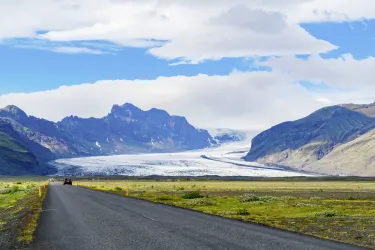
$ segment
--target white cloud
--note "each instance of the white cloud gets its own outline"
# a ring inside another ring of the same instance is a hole
[[[99,50],[89,49],[91,48],[79,47],[57,47],[55,48],[51,48],[51,51],[60,53],[77,54],[103,54],[103,52]]]
[[[290,17],[291,21],[302,22],[311,22],[334,21],[338,22],[343,21],[352,21],[375,18],[375,1],[371,0],[355,0],[357,1],[349,0],[306,0],[304,4],[297,5],[295,9],[290,9],[289,11],[294,12]]]
[[[279,55],[301,54],[305,54],[327,52],[337,47],[325,41],[319,40],[313,37],[297,24],[287,24],[280,13],[273,12],[269,13],[259,10],[251,10],[245,6],[237,6],[225,13],[214,17],[208,21],[210,24],[203,28],[195,28],[195,32],[185,31],[189,36],[179,36],[174,38],[163,46],[150,49],[150,53],[158,57],[168,59],[173,59],[182,58],[187,61],[202,61],[206,59],[218,60],[224,57],[231,57],[238,58],[243,57]],[[254,16],[258,18],[250,19],[247,16]],[[242,10],[238,11],[240,7]]]
[[[279,12],[269,12],[262,10],[252,10],[245,5],[237,5],[224,12],[216,17],[214,17],[210,20],[212,24],[228,26],[231,28],[240,28],[249,29],[261,33],[279,33],[287,27],[286,20],[286,16]]]
[[[277,57],[261,62],[255,62],[259,66],[271,67],[273,73],[278,74],[287,75],[293,82],[306,81],[316,85],[316,89],[314,86],[309,87],[309,93],[313,96],[315,100],[323,104],[328,105],[347,103],[356,103],[365,104],[375,102],[375,87],[374,83],[375,75],[375,57],[370,57],[358,60],[349,54],[336,58],[325,59],[317,55],[313,55],[306,59],[298,58],[294,56]],[[327,88],[321,87],[321,84],[327,85]]]
[[[34,39],[8,39],[7,41],[3,42],[3,44],[14,48],[18,48],[40,50],[44,50],[51,51],[59,53],[78,54],[113,54],[123,49],[120,46],[113,44],[103,42],[99,42],[81,41],[67,43],[61,42],[50,42],[42,40]]]
[[[282,74],[266,72],[235,72],[226,76],[215,76],[199,75],[192,77],[179,76],[171,77],[161,77],[155,80],[145,81],[138,80],[134,81],[119,80],[115,81],[102,81],[91,84],[84,84],[69,87],[65,86],[55,90],[25,94],[10,94],[0,96],[0,106],[11,104],[17,105],[28,113],[36,116],[54,120],[59,120],[68,115],[76,115],[84,117],[101,117],[107,114],[113,104],[122,104],[126,102],[131,102],[143,109],[148,109],[155,107],[167,110],[172,114],[186,116],[191,123],[199,127],[221,127],[251,129],[257,130],[266,128],[283,121],[296,119],[307,114],[324,105],[314,100],[306,90],[297,84],[293,84],[289,78]]]
[[[315,100],[326,105],[329,105],[333,104],[333,101],[327,98],[323,97],[317,97]]]
[[[327,105],[332,105],[352,103],[359,104],[365,104],[374,103],[375,99],[375,87],[368,87],[370,88],[365,88],[347,91],[342,91],[322,93],[312,93],[312,96],[314,96],[316,101],[320,102],[326,106]]]
[[[325,59],[317,55],[313,55],[306,60],[292,56],[286,57],[273,58],[257,64],[264,66],[271,67],[273,71],[282,72],[288,72],[291,78],[301,81],[308,81],[319,84],[323,82],[326,84],[335,88],[350,90],[367,87],[374,86],[375,73],[374,69],[375,65],[375,57],[369,57],[365,59],[357,60],[348,54],[337,58]]]
[[[333,50],[336,46],[312,36],[298,25],[302,22],[323,21],[330,20],[335,21],[358,20],[375,17],[375,2],[371,0],[272,0],[268,1],[260,0],[220,0],[212,1],[190,0],[144,0],[140,1],[130,0],[67,0],[63,1],[49,0],[15,0],[0,2],[0,39],[19,38],[36,38],[51,41],[69,42],[74,41],[92,41],[103,40],[125,46],[150,48],[149,52],[158,57],[166,59],[180,59],[197,63],[203,60],[212,59],[216,60],[225,57],[244,57],[260,55],[284,55],[321,53]]]

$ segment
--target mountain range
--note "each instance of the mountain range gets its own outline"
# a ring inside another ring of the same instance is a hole
[[[166,111],[154,108],[146,112],[129,103],[121,106],[115,104],[108,115],[102,118],[81,118],[74,116],[67,117],[57,123],[27,115],[24,111],[15,106],[8,106],[0,110],[0,175],[47,174],[53,173],[54,169],[46,162],[59,158],[63,158],[106,155],[136,153],[161,152],[172,152],[205,148],[217,146],[221,143],[236,139],[222,133],[217,138],[213,137],[205,130],[195,128],[187,121],[185,117],[169,115]]]
[[[214,147],[230,142],[243,140],[247,135],[234,130],[222,129],[210,129],[209,131],[195,128],[183,117],[169,115],[166,111],[154,108],[147,111],[142,110],[129,103],[122,105],[114,105],[107,116],[100,118],[80,118],[76,116],[69,116],[56,123],[28,115],[16,106],[8,106],[0,110],[0,175],[11,175],[52,174],[56,170],[47,162],[60,158],[64,158],[121,154],[160,152],[173,152]],[[298,170],[333,175],[342,175],[371,176],[375,175],[375,103],[366,105],[348,104],[326,107],[319,110],[302,119],[281,123],[259,134],[252,139],[250,152],[243,158],[247,161],[286,166]]]
[[[299,170],[309,171],[323,174],[336,175],[349,175],[364,176],[375,175],[375,103],[367,105],[348,104],[326,107],[319,110],[304,118],[295,121],[285,122],[275,126],[261,133],[253,138],[251,149],[244,159],[265,164],[271,164],[287,166]]]

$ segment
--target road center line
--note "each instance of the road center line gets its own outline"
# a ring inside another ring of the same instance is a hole
[[[153,221],[157,221],[157,220],[147,216],[142,216]]]
[[[44,209],[46,210],[42,210],[42,212],[55,211],[58,209]]]

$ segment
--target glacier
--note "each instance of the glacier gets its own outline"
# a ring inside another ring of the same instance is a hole
[[[143,176],[238,176],[261,177],[282,177],[305,176],[312,176],[312,174],[294,171],[282,167],[265,165],[260,164],[253,162],[247,162],[241,159],[249,151],[250,143],[248,140],[238,142],[228,143],[216,148],[208,148],[201,150],[195,150],[182,152],[170,153],[129,154],[125,155],[119,155],[77,158],[59,159],[50,163],[57,168],[56,176],[85,176],[108,175]]]

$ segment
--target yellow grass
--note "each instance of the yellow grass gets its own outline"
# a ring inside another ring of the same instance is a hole
[[[375,182],[335,181],[321,181],[317,182],[309,181],[304,182],[300,181],[239,181],[126,181],[122,180],[104,181],[97,181],[77,181],[74,185],[91,186],[95,186],[99,189],[110,189],[115,187],[128,188],[131,190],[139,191],[146,190],[152,190],[167,191],[178,188],[184,188],[184,190],[196,190],[198,189],[202,191],[250,191],[254,190],[271,191],[286,191],[307,190],[312,191],[337,190],[342,192],[355,190],[359,192],[364,191],[370,191],[375,190]]]

